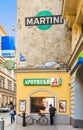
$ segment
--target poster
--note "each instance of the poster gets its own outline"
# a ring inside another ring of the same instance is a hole
[[[61,113],[66,112],[67,101],[65,100],[60,100],[59,103],[59,112],[63,112]]]
[[[20,111],[22,112],[26,110],[26,101],[24,100],[19,100],[19,111]]]

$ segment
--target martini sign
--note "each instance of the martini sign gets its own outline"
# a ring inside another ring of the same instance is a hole
[[[46,30],[52,27],[52,25],[57,24],[63,24],[64,22],[61,15],[53,15],[50,11],[44,10],[46,11],[41,11],[35,16],[37,17],[26,17],[25,20],[25,26],[36,26],[41,30]]]

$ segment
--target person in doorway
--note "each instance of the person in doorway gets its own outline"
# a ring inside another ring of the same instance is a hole
[[[53,119],[55,114],[56,108],[51,105],[53,104],[50,104],[49,112],[50,114],[50,123],[52,126],[54,122]]]
[[[12,107],[11,106],[10,111],[11,122],[12,124],[15,120],[15,118],[14,107]]]

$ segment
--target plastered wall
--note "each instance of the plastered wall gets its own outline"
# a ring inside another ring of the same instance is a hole
[[[54,15],[61,15],[62,5],[62,0],[51,0],[53,1],[47,0],[26,0],[17,0],[17,41],[16,48],[17,48],[16,52],[17,58],[17,67],[21,67],[23,64],[25,67],[36,66],[36,64],[43,64],[46,62],[54,61],[59,62],[67,62],[69,57],[70,57],[71,43],[71,31],[67,29],[65,20],[64,23],[65,24],[62,24],[52,25],[51,28],[50,28],[46,30],[41,30],[35,26],[29,26],[31,27],[25,26],[25,17],[35,17],[40,11],[44,11],[45,10],[49,11]],[[19,55],[20,51],[22,53],[26,60],[25,62],[20,62],[19,59],[20,58]]]

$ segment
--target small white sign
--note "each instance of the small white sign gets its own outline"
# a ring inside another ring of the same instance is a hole
[[[61,78],[55,77],[56,78],[51,78],[51,86],[58,86],[62,84],[62,82]]]
[[[24,100],[20,100],[19,103],[19,108],[21,112],[22,110],[22,112],[26,110],[26,101]]]
[[[2,56],[7,58],[11,57],[15,57],[15,50],[2,50]]]

